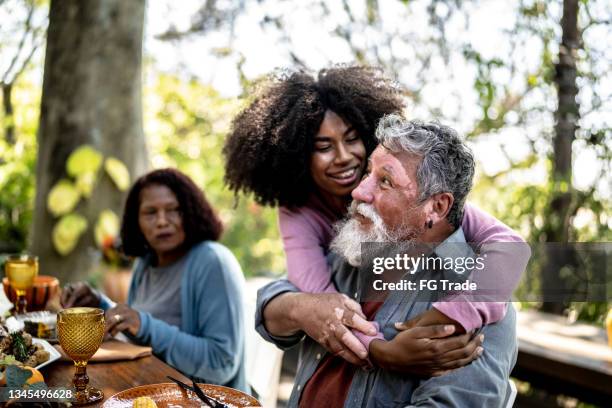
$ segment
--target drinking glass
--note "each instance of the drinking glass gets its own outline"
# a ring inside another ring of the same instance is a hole
[[[10,286],[15,290],[17,297],[15,301],[15,314],[22,314],[26,313],[27,304],[26,295],[26,291],[33,286],[35,278],[38,274],[38,258],[30,255],[10,255],[5,262],[5,273],[9,281]]]
[[[76,307],[62,310],[58,313],[57,322],[57,332],[60,345],[66,354],[75,362],[75,372],[73,383],[75,391],[72,403],[76,405],[86,404],[101,400],[104,392],[95,388],[88,386],[89,378],[86,373],[86,368],[88,361],[95,353],[101,345],[104,335],[104,313],[103,309],[84,307]]]

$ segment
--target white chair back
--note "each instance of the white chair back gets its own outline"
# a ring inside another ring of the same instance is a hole
[[[517,393],[517,389],[515,383],[511,380],[513,379],[509,379],[509,384],[508,389],[506,394],[507,394],[505,402],[503,405],[503,408],[512,408],[514,404],[516,397]]]
[[[274,345],[264,340],[255,330],[255,321],[256,295],[257,289],[270,281],[266,279],[250,279],[246,284],[245,298],[246,352],[246,360],[247,382],[257,394],[259,400],[264,408],[275,408],[277,403],[280,375],[282,362],[283,352]]]

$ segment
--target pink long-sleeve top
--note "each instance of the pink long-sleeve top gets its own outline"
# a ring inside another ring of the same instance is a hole
[[[468,295],[458,294],[442,302],[437,302],[432,305],[441,312],[459,323],[468,331],[498,321],[504,317],[507,301],[516,287],[529,258],[529,250],[523,239],[514,231],[503,223],[485,212],[470,204],[465,205],[462,227],[467,241],[476,244],[480,247],[480,255],[484,257],[485,268],[472,280],[477,282],[479,288],[486,287],[495,288],[489,301],[477,301]],[[333,235],[332,225],[339,219],[317,196],[312,195],[306,205],[295,209],[279,208],[279,226],[286,256],[288,279],[302,291],[310,293],[337,293],[331,279],[331,275],[326,258]],[[357,335],[367,348],[373,338],[383,338],[380,333],[376,336]],[[509,243],[519,244],[511,247]]]

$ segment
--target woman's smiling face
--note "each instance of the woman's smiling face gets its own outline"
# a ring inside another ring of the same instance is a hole
[[[351,191],[359,184],[366,162],[366,149],[360,137],[351,125],[346,123],[334,112],[327,110],[323,121],[314,139],[314,148],[311,158],[310,167],[311,175],[315,183],[320,190],[335,197],[344,197],[350,195]]]

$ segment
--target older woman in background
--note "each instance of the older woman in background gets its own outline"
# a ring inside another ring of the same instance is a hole
[[[125,254],[137,258],[129,291],[127,304],[116,304],[84,283],[68,284],[62,295],[63,307],[82,306],[96,306],[106,310],[107,329],[112,335],[123,332],[139,343],[150,345],[156,355],[185,374],[202,382],[219,384],[247,391],[244,360],[244,330],[242,297],[243,276],[240,266],[232,253],[224,246],[216,242],[222,231],[221,223],[200,189],[185,175],[175,169],[164,169],[151,172],[138,179],[128,194],[121,229],[121,237]]]

